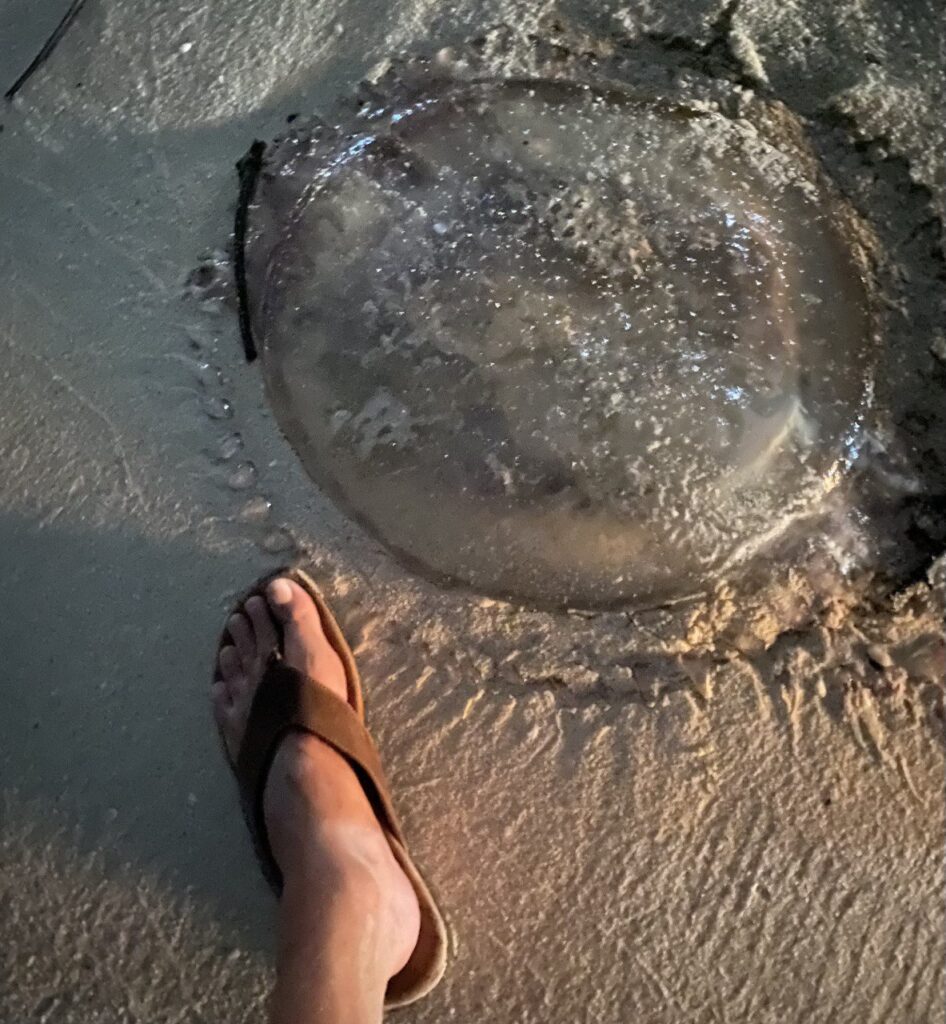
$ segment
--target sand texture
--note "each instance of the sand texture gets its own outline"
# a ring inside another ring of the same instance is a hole
[[[137,4],[89,0],[50,59],[0,113],[0,561],[6,591],[0,623],[0,1022],[259,1022],[272,969],[273,906],[255,866],[211,722],[206,692],[217,631],[235,594],[267,568],[300,556],[324,585],[361,660],[370,715],[415,849],[447,911],[453,949],[446,981],[403,1021],[696,1024],[932,1024],[945,1016],[943,683],[946,676],[946,360],[944,14],[935,0],[604,0],[593,5],[575,0],[352,0]],[[874,426],[875,471],[858,509],[820,526],[825,541],[741,584],[722,583],[699,602],[642,612],[543,611],[436,585],[406,569],[316,488],[277,427],[258,366],[242,361],[227,254],[236,196],[235,163],[254,139],[275,140],[291,115],[323,114],[366,79],[382,84],[392,59],[423,53],[446,66],[479,38],[475,57],[496,74],[568,72],[608,58],[645,81],[753,110],[782,102],[799,119],[812,153],[870,226],[886,343],[878,377],[885,414]],[[0,7],[0,87],[12,84],[64,12],[65,2],[9,0]]]

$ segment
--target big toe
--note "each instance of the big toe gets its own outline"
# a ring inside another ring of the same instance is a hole
[[[317,613],[310,597],[295,581],[285,577],[278,577],[271,581],[267,589],[267,597],[274,616],[284,625],[304,625],[312,615]]]
[[[284,577],[278,577],[269,584],[266,596],[275,618],[283,626],[283,651],[286,662],[327,687],[344,700],[348,697],[347,679],[344,666],[338,654],[325,635],[319,611],[309,593],[295,581]]]

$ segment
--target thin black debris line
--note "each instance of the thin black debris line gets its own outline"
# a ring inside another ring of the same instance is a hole
[[[254,198],[256,185],[261,168],[265,143],[255,139],[248,151],[236,164],[240,187],[234,225],[234,270],[238,308],[239,328],[246,361],[253,362],[257,357],[257,351],[252,332],[247,291],[245,256],[245,246],[249,207]]]
[[[4,95],[4,99],[11,100],[28,80],[41,66],[48,58],[58,44],[68,28],[85,4],[86,0],[72,0],[71,4],[58,24],[27,68],[16,80]]]

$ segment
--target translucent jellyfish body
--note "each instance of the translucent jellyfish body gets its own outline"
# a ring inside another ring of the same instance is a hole
[[[428,576],[538,605],[652,605],[704,591],[818,509],[854,461],[870,396],[872,326],[869,287],[841,206],[798,155],[764,140],[751,126],[714,112],[574,83],[524,80],[443,84],[411,102],[365,111],[348,125],[297,132],[269,153],[258,190],[250,247],[252,316],[275,416],[313,478],[397,555]]]

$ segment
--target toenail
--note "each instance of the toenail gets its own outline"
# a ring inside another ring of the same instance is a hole
[[[288,604],[292,601],[292,588],[287,580],[281,578],[273,581],[268,588],[269,597],[276,603],[281,605]]]

